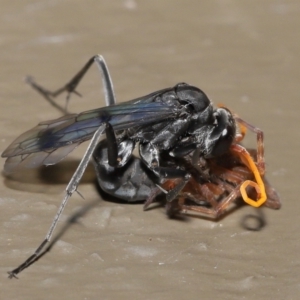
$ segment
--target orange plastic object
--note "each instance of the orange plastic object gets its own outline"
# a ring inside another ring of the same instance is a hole
[[[267,199],[267,198],[265,190],[265,186],[261,177],[261,175],[255,163],[252,158],[248,152],[245,148],[238,144],[233,144],[230,149],[233,154],[237,155],[246,166],[253,172],[256,182],[249,180],[244,181],[240,187],[240,191],[244,201],[248,204],[254,207],[259,207],[263,204],[264,204]],[[256,190],[258,198],[257,200],[254,200],[249,197],[247,193],[246,189],[248,186],[252,186]]]

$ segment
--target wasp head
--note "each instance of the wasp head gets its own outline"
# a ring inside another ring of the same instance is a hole
[[[229,148],[233,142],[235,138],[236,132],[236,124],[234,118],[232,114],[228,109],[224,108],[216,108],[213,113],[213,118],[214,120],[212,124],[207,124],[199,128],[193,132],[197,141],[197,147],[200,151],[202,155],[207,158],[219,156],[227,152]]]

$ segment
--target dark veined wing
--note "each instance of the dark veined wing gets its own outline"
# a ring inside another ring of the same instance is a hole
[[[42,165],[49,165],[54,164],[61,160],[65,157],[81,143],[90,139],[101,124],[108,122],[112,125],[115,130],[121,130],[137,126],[144,126],[156,122],[160,122],[170,118],[174,118],[179,111],[176,107],[159,102],[144,103],[142,102],[138,103],[127,102],[113,106],[105,107],[88,111],[78,114],[67,115],[55,120],[46,121],[40,123],[35,127],[19,136],[2,154],[2,157],[8,157],[5,163],[4,169],[9,172],[13,171],[16,167],[24,167],[33,168]]]

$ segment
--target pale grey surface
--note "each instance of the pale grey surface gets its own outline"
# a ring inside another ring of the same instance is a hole
[[[245,206],[218,222],[188,217],[185,221],[167,220],[162,207],[143,213],[141,205],[124,205],[101,201],[75,225],[70,228],[49,254],[23,273],[18,280],[8,280],[6,272],[21,263],[34,249],[45,235],[63,195],[63,191],[85,147],[81,146],[55,174],[45,169],[42,175],[34,171],[15,175],[13,179],[2,178],[0,182],[1,223],[0,228],[0,291],[1,299],[228,299],[299,299],[299,262],[300,230],[299,219],[300,203],[298,198],[299,151],[300,5],[299,1],[258,1],[207,0],[169,1],[12,1],[2,0],[1,4],[0,33],[0,140],[2,151],[22,132],[34,126],[40,121],[58,117],[58,113],[21,81],[26,74],[34,75],[39,82],[52,89],[61,86],[93,55],[99,53],[105,57],[110,69],[119,101],[127,100],[183,81],[199,86],[217,103],[223,103],[265,131],[268,178],[282,195],[283,208],[278,211],[263,209],[267,223],[261,232],[248,232],[240,224],[244,216],[259,212]],[[98,72],[94,67],[78,90],[84,94],[84,99],[73,98],[70,109],[77,112],[104,105]],[[67,208],[65,216],[98,199],[93,172],[89,168],[80,189],[86,200],[74,195]]]

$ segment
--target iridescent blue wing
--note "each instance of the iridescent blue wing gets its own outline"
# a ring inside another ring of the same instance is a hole
[[[54,164],[61,160],[73,150],[81,143],[90,139],[101,124],[108,122],[112,125],[115,130],[121,130],[137,126],[145,126],[154,122],[159,122],[164,121],[169,118],[174,118],[179,111],[176,107],[159,102],[143,103],[145,102],[136,103],[126,102],[115,106],[105,107],[88,111],[78,114],[67,115],[58,119],[42,122],[37,126],[19,136],[2,154],[2,157],[8,157],[4,167],[6,171],[11,171],[17,167],[27,167],[32,168],[43,164],[48,165]]]

